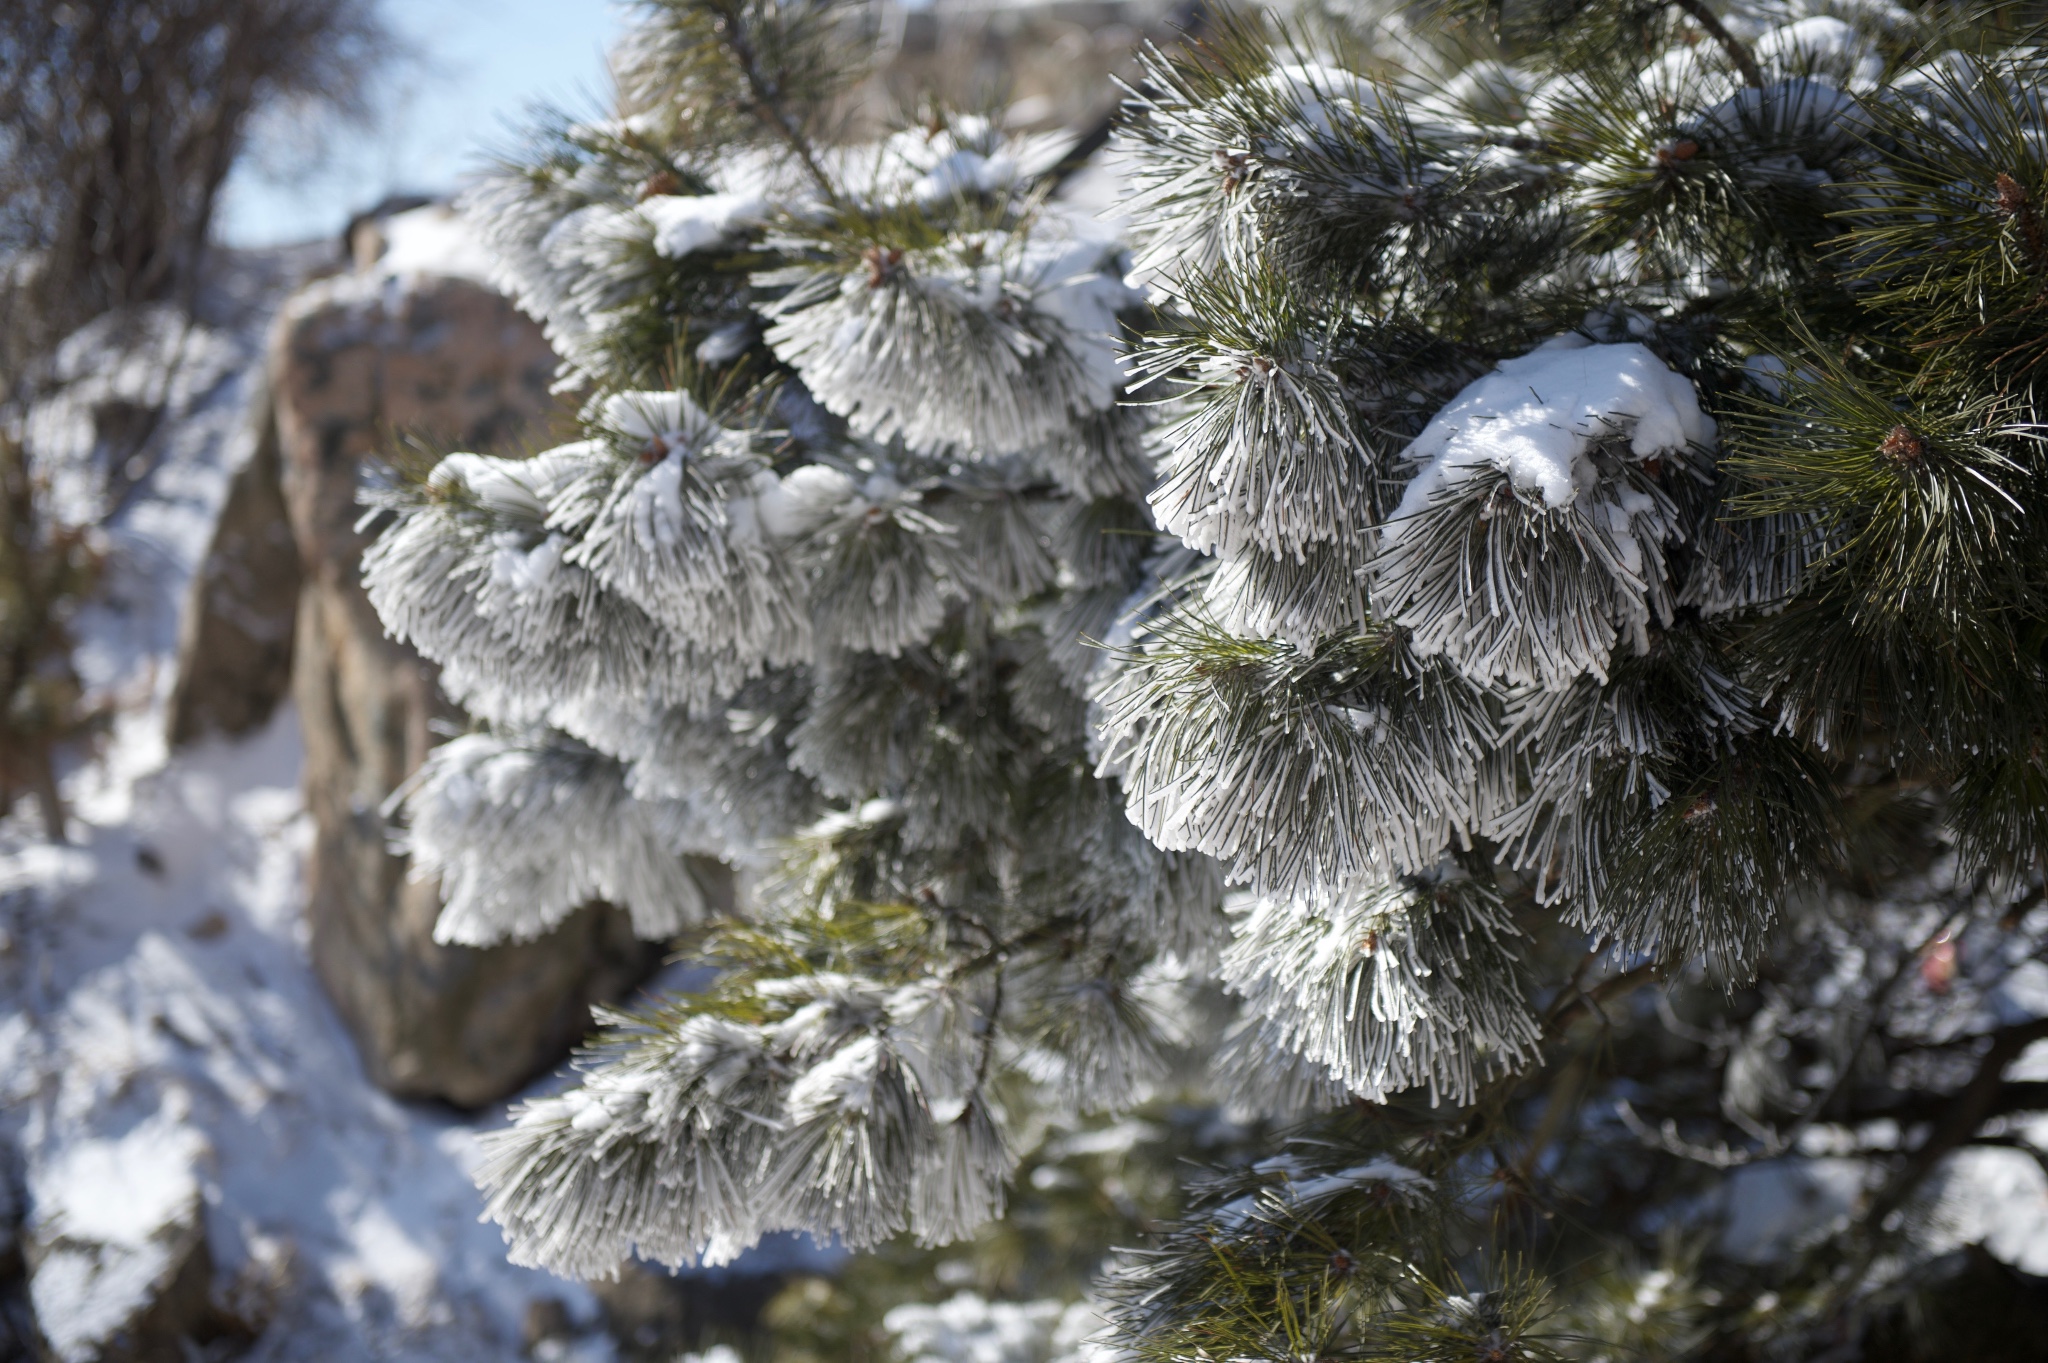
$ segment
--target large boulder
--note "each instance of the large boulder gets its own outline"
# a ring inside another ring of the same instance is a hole
[[[301,583],[299,557],[281,495],[275,414],[266,392],[257,391],[250,402],[250,454],[233,475],[205,557],[193,577],[181,619],[176,680],[167,709],[168,739],[173,748],[212,734],[238,738],[262,728],[290,689],[294,624]]]
[[[385,633],[359,582],[359,562],[365,543],[356,496],[362,466],[408,436],[435,448],[510,449],[544,433],[556,360],[537,326],[490,288],[465,278],[369,271],[317,281],[288,303],[273,334],[270,361],[283,492],[302,568],[292,685],[305,736],[305,789],[316,832],[309,865],[309,916],[313,965],[359,1042],[372,1077],[391,1092],[473,1106],[507,1094],[560,1058],[588,1027],[591,1003],[617,997],[647,975],[657,954],[634,939],[622,913],[600,906],[584,909],[541,941],[482,950],[436,944],[431,937],[439,906],[437,885],[408,881],[406,861],[390,852],[383,803],[460,715],[437,692],[435,668]]]

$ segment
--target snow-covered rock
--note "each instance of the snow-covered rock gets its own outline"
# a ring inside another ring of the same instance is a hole
[[[380,280],[407,280],[421,276],[464,279],[489,285],[496,260],[465,219],[445,204],[434,203],[390,215],[376,225],[383,249],[369,265],[368,276]]]
[[[289,692],[294,628],[302,580],[299,558],[281,496],[276,430],[266,389],[253,393],[237,441],[248,445],[248,455],[235,469],[204,556],[187,594],[180,623],[174,685],[168,703],[167,738],[173,748],[209,734],[239,737],[261,728]]]
[[[30,1300],[50,1352],[63,1363],[90,1363],[117,1358],[143,1359],[176,1350],[178,1341],[202,1330],[213,1316],[211,1263],[203,1223],[198,1164],[211,1153],[201,1136],[163,1110],[116,1138],[86,1138],[66,1145],[30,1173],[31,1218],[26,1258],[30,1266]]]

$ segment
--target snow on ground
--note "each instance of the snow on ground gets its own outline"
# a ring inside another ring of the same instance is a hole
[[[112,561],[107,601],[79,619],[83,676],[121,709],[98,754],[66,777],[73,846],[50,845],[26,813],[0,824],[0,1152],[10,1152],[32,1234],[92,1246],[37,1273],[31,1294],[57,1346],[85,1348],[98,1314],[120,1311],[161,1267],[162,1226],[200,1204],[217,1282],[242,1316],[270,1323],[251,1359],[508,1360],[521,1357],[521,1323],[529,1300],[557,1297],[579,1324],[595,1321],[596,1304],[584,1289],[508,1263],[496,1228],[479,1223],[480,1198],[467,1176],[477,1128],[455,1114],[399,1104],[367,1084],[352,1044],[309,970],[302,906],[302,860],[311,835],[299,792],[301,750],[296,716],[287,705],[259,735],[167,754],[162,732],[181,606],[234,469],[254,448],[250,414],[265,327],[294,273],[287,257],[248,253],[226,281],[204,332],[148,329],[136,354],[80,343],[72,359],[82,380],[175,394],[152,467],[107,522]],[[84,457],[77,424],[90,414],[76,403],[43,412],[45,441]],[[205,367],[179,376],[151,371],[168,357],[199,355]],[[573,1356],[606,1359],[611,1345],[593,1333]]]
[[[0,997],[0,1098],[7,1139],[21,1151],[32,1208],[58,1206],[109,1224],[150,1220],[150,1202],[176,1197],[179,1179],[197,1178],[217,1274],[260,1314],[279,1313],[256,1359],[511,1359],[519,1356],[521,1319],[529,1299],[556,1295],[586,1320],[596,1308],[578,1288],[508,1264],[496,1228],[478,1223],[479,1199],[465,1172],[474,1150],[473,1127],[453,1115],[399,1104],[372,1088],[306,961],[300,869],[310,830],[300,805],[298,720],[287,706],[259,736],[185,751],[132,786],[129,818],[107,826],[85,822],[78,847],[18,844],[0,855],[0,906],[6,939]],[[105,1203],[106,1169],[119,1166],[125,1181],[118,1206]]]
[[[199,300],[199,322],[185,322],[166,304],[131,318],[101,318],[60,346],[57,369],[66,385],[37,406],[25,426],[38,469],[52,474],[62,510],[74,520],[103,519],[109,553],[104,591],[76,620],[76,665],[88,691],[115,703],[114,736],[98,759],[67,780],[68,793],[86,819],[104,824],[121,820],[133,781],[166,761],[161,710],[173,684],[179,616],[191,576],[205,554],[230,478],[253,451],[261,432],[252,420],[268,323],[289,290],[325,257],[318,246],[226,253]],[[108,499],[94,407],[111,403],[166,408],[148,443],[129,460],[138,475],[118,481],[123,490]]]

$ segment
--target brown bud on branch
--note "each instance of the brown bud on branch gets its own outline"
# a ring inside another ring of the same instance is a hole
[[[1899,468],[1909,468],[1917,466],[1924,458],[1927,448],[1926,441],[1903,424],[1892,429],[1878,447],[1878,454]]]
[[[2036,266],[2048,265],[2048,233],[2026,189],[2009,173],[2000,172],[1995,180],[1997,210],[2003,218],[2018,225],[2029,261]]]

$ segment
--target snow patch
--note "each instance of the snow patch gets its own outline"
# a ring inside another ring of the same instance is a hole
[[[29,1180],[33,1229],[40,1235],[66,1237],[137,1249],[184,1214],[198,1198],[199,1185],[193,1168],[205,1149],[197,1134],[160,1113],[116,1139],[86,1139],[61,1148],[56,1157],[39,1167]]]
[[[1693,447],[1711,447],[1716,437],[1715,423],[1701,411],[1694,387],[1639,343],[1593,344],[1573,335],[1556,338],[1526,355],[1501,361],[1493,372],[1472,383],[1438,413],[1405,451],[1404,461],[1423,464],[1383,532],[1392,541],[1404,525],[1460,485],[1488,469],[1505,473],[1517,492],[1536,498],[1551,510],[1568,506],[1596,480],[1589,457],[1597,446],[1621,443],[1639,460],[1678,455]]]
[[[2003,1148],[1965,1148],[1949,1156],[1936,1183],[1936,1207],[1929,1247],[1936,1252],[1979,1243],[1994,1257],[2028,1274],[2048,1277],[2048,1181],[2034,1152]]]
[[[758,193],[736,192],[693,196],[659,195],[641,201],[638,212],[652,225],[655,251],[666,258],[679,259],[693,253],[716,249],[726,245],[733,236],[764,221],[771,211],[768,201]]]
[[[1096,1305],[1086,1301],[1063,1305],[1059,1301],[989,1302],[973,1292],[962,1292],[939,1304],[911,1303],[892,1308],[883,1318],[883,1329],[894,1337],[898,1354],[910,1363],[1075,1363],[1112,1357],[1114,1353],[1094,1343],[1092,1337],[1105,1327]]]
[[[509,1265],[497,1230],[478,1221],[482,1201],[467,1175],[475,1128],[455,1115],[404,1106],[375,1090],[309,966],[301,905],[310,826],[301,809],[298,720],[288,704],[252,739],[186,749],[137,782],[120,823],[83,822],[79,847],[49,850],[10,837],[0,849],[0,914],[17,951],[0,970],[0,1139],[21,1150],[33,1224],[115,1245],[151,1244],[149,1226],[180,1198],[195,1192],[219,1281],[288,1274],[288,1287],[255,1357],[266,1362],[371,1359],[508,1363],[518,1358],[525,1303],[541,1295],[566,1299],[581,1320],[598,1310],[579,1287]],[[126,1288],[161,1269],[139,1252],[116,1279],[67,1261],[33,1289],[49,1310],[117,1310]]]
[[[392,215],[380,224],[387,247],[370,272],[381,279],[424,275],[463,278],[490,285],[499,266],[496,257],[468,221],[448,205],[434,204]]]
[[[1869,1162],[1848,1158],[1784,1158],[1737,1168],[1730,1173],[1724,1191],[1726,1212],[1720,1247],[1722,1252],[1739,1262],[1762,1265],[1782,1260],[1808,1240],[1823,1235],[1849,1218],[1878,1174]]]

